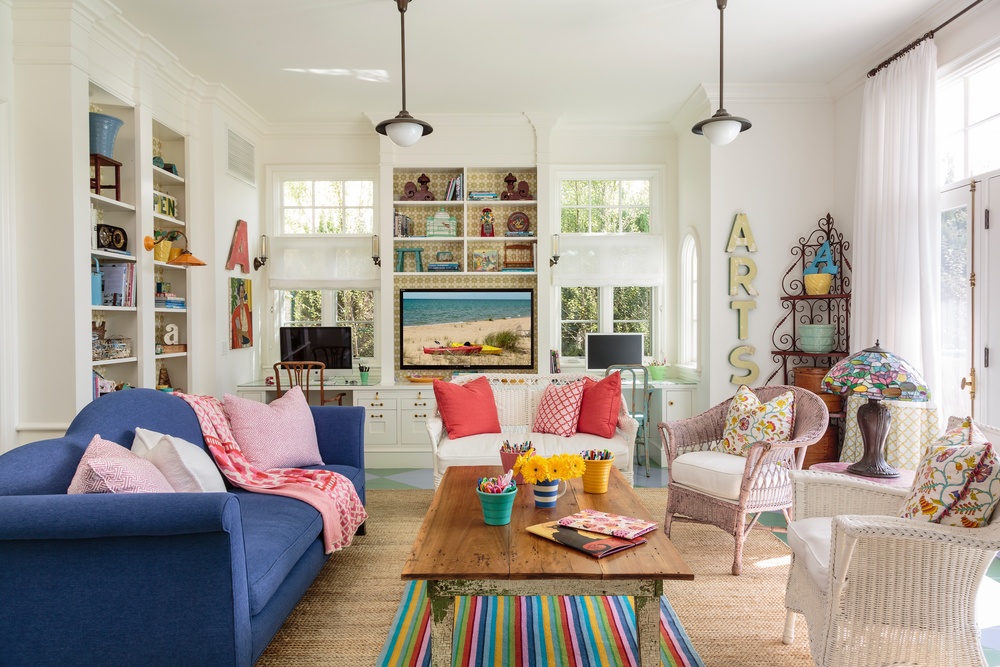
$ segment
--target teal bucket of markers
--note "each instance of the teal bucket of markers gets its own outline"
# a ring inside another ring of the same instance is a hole
[[[485,524],[499,526],[510,524],[511,520],[512,510],[517,489],[515,488],[502,493],[494,493],[484,492],[477,489],[477,493],[481,503]]]

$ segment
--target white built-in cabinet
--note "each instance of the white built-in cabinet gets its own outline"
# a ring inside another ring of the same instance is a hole
[[[91,83],[89,99],[90,108],[124,121],[116,137],[112,159],[117,165],[110,163],[90,157],[88,186],[90,205],[88,219],[76,223],[89,229],[89,275],[79,277],[91,286],[86,295],[91,309],[91,358],[76,370],[89,380],[96,398],[98,375],[119,385],[155,388],[160,382],[162,369],[166,369],[172,388],[188,389],[191,362],[189,308],[189,268],[154,259],[154,252],[145,250],[142,239],[159,231],[181,230],[190,240],[186,171],[189,160],[186,136],[155,120],[148,108],[131,104]],[[110,277],[126,268],[126,290],[128,294],[120,303],[102,298]],[[185,300],[184,308],[157,306],[157,289],[167,283],[171,293]],[[175,202],[170,215],[154,212],[154,192],[166,194]],[[177,345],[186,347],[163,351],[164,334],[176,330]],[[94,275],[99,265],[104,277],[101,302],[94,293]],[[177,173],[153,166],[154,153],[160,155],[165,163],[175,165]],[[117,188],[94,189],[95,168],[101,168],[101,185],[117,184]],[[95,343],[93,339],[103,333],[105,343]],[[183,238],[173,243],[185,248]]]

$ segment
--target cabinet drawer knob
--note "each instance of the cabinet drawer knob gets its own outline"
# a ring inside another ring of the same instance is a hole
[[[379,400],[379,394],[376,390],[374,400]]]
[[[674,405],[674,401],[670,400],[672,401],[668,401],[668,405],[670,406]]]
[[[426,414],[416,414],[415,417],[418,418],[426,418],[429,416]]]
[[[414,403],[414,407],[426,407],[428,403],[424,402],[420,402],[422,403]]]
[[[370,418],[375,419],[379,419],[383,418],[383,415],[381,414],[376,415],[371,413]]]
[[[422,397],[422,392],[418,391],[417,399],[421,399]]]

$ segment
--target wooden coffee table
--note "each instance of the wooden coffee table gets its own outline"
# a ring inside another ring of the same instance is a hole
[[[439,667],[451,664],[455,596],[595,595],[600,596],[631,595],[635,600],[640,665],[659,665],[659,603],[664,579],[693,580],[694,574],[662,531],[662,517],[653,519],[619,471],[613,467],[607,494],[584,494],[581,479],[570,480],[569,488],[553,509],[535,509],[530,486],[519,487],[510,526],[489,526],[484,523],[481,507],[475,491],[478,478],[502,474],[500,466],[449,467],[430,505],[402,573],[402,579],[426,580],[432,615],[431,646],[432,665]],[[564,517],[586,507],[656,521],[661,528],[646,535],[648,543],[598,559],[527,532],[526,527]]]

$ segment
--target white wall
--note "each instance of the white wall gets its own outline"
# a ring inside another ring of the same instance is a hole
[[[799,90],[784,90],[767,100],[766,89],[761,89],[753,100],[727,99],[729,111],[752,120],[753,127],[727,146],[711,146],[711,228],[702,239],[702,258],[710,265],[708,279],[704,284],[711,302],[705,325],[710,329],[707,353],[711,358],[701,379],[708,384],[710,405],[731,396],[738,385],[730,383],[730,375],[746,373],[729,365],[728,353],[743,343],[756,347],[753,359],[760,368],[760,378],[753,384],[762,384],[776,368],[770,353],[772,332],[785,313],[780,303],[782,277],[795,261],[790,252],[800,237],[808,235],[829,211],[837,221],[841,213],[834,209],[834,122],[832,102],[822,90],[806,88]],[[758,274],[752,285],[760,292],[758,297],[729,296],[729,257],[726,247],[736,214],[746,213],[759,251],[749,254],[742,249],[734,254],[750,256],[756,264]],[[730,300],[747,298],[756,300],[756,309],[749,312],[748,340],[740,341],[737,335],[737,312],[730,309]],[[771,384],[783,381],[780,372]]]
[[[0,285],[15,285],[14,258],[16,254],[16,235],[12,223],[14,212],[13,192],[14,188],[13,151],[14,119],[13,22],[9,0],[0,0]],[[0,290],[0,377],[17,378],[16,331],[16,302],[14,289]],[[9,382],[0,387],[0,454],[16,444],[17,393],[13,388],[13,384]]]

